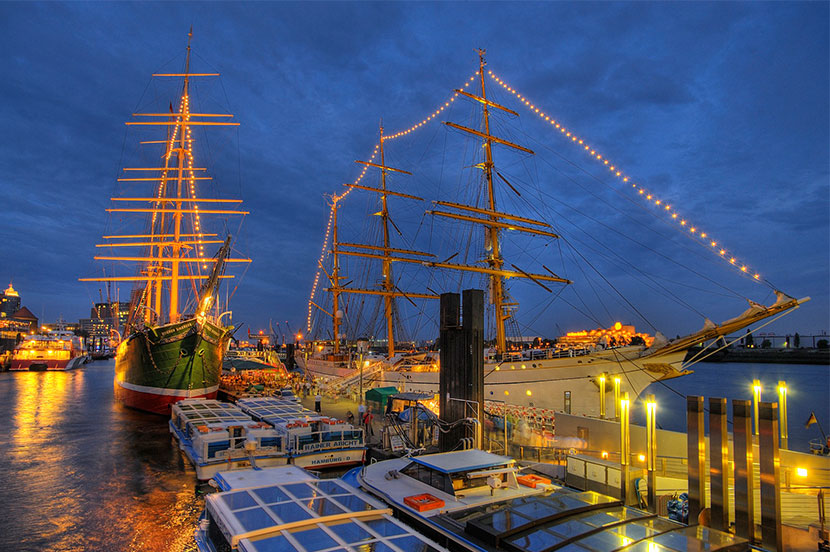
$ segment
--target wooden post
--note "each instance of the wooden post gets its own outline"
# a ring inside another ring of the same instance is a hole
[[[721,531],[728,531],[729,527],[728,478],[729,457],[728,453],[727,402],[725,398],[709,398],[710,454],[710,479],[711,501],[711,527]]]
[[[780,468],[779,445],[778,412],[778,404],[771,402],[758,402],[759,418],[760,481],[762,546],[766,549],[778,552],[783,551],[783,539],[781,523]]]
[[[705,450],[703,397],[697,396],[687,396],[687,443],[688,467],[689,525],[696,525],[699,515],[705,504]]]
[[[736,535],[755,543],[755,503],[752,430],[752,402],[748,400],[733,400],[733,435],[734,457],[735,499],[735,523]]]

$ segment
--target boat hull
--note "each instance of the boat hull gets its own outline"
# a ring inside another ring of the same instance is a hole
[[[614,415],[614,378],[619,376],[621,393],[628,392],[632,398],[638,397],[653,381],[669,379],[691,373],[681,369],[686,350],[665,355],[640,357],[637,348],[622,348],[579,356],[548,359],[512,361],[485,365],[485,400],[499,400],[514,405],[540,408],[591,416],[600,416],[599,377],[603,374],[607,375],[605,390],[607,414]],[[438,393],[439,372],[411,370],[392,370],[384,372],[377,383],[382,386],[396,386],[402,391]]]
[[[173,403],[186,398],[215,398],[218,390],[223,357],[229,337],[228,330],[208,322],[200,323],[194,319],[144,330],[131,335],[120,344],[116,355],[114,389],[116,399],[129,407],[168,416]]]
[[[306,359],[299,354],[294,356],[298,367],[299,367],[308,374],[316,378],[330,378],[335,379],[349,376],[355,374],[355,369],[351,366],[349,362],[339,361],[332,361],[324,359],[312,358]]]
[[[319,469],[360,465],[364,463],[366,450],[365,448],[355,448],[351,449],[329,450],[312,453],[292,455],[291,463],[299,467],[307,469]]]
[[[67,360],[59,360],[31,359],[27,360],[13,359],[9,368],[12,371],[64,371],[76,368],[84,364],[87,357],[84,354]]]

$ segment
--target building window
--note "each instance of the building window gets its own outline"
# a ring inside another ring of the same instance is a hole
[[[564,394],[564,409],[565,413],[570,414],[571,412],[571,392],[569,391],[565,391]]]

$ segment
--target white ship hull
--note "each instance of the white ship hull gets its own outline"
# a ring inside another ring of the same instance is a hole
[[[673,378],[689,373],[680,368],[685,355],[685,350],[664,355],[640,358],[637,346],[618,349],[612,349],[581,356],[485,364],[485,400],[499,400],[514,405],[566,411],[574,414],[596,416],[600,415],[599,376],[606,374],[606,402],[607,414],[613,412],[614,377],[620,377],[621,394],[627,392],[633,401],[654,381]],[[412,391],[438,394],[439,371],[420,371],[416,368],[386,371],[372,383],[379,386],[395,386],[404,392]],[[566,392],[570,393],[570,408],[566,404]]]
[[[308,469],[317,469],[364,464],[366,448],[355,448],[353,449],[327,450],[311,453],[292,455],[291,462],[296,466]]]
[[[306,359],[301,355],[296,355],[295,360],[297,364],[303,371],[316,378],[342,378],[356,373],[354,369],[347,361],[332,361],[325,359],[312,358]]]

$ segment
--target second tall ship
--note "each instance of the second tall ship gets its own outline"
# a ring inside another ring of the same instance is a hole
[[[129,197],[112,197],[116,205],[125,202],[136,207],[106,209],[110,213],[144,217],[141,233],[121,233],[103,236],[106,242],[95,247],[141,252],[98,256],[94,259],[132,264],[134,272],[129,276],[81,279],[87,281],[133,282],[130,313],[116,356],[114,390],[116,398],[127,406],[168,416],[172,404],[186,398],[216,398],[223,359],[234,326],[222,322],[223,313],[216,296],[221,280],[234,277],[224,274],[227,264],[233,262],[250,263],[248,258],[231,258],[231,235],[210,232],[204,220],[214,215],[245,216],[246,211],[213,207],[241,203],[240,199],[206,198],[197,185],[212,180],[194,157],[194,132],[222,126],[237,126],[230,113],[202,113],[191,109],[191,89],[194,78],[215,77],[219,74],[190,72],[192,31],[188,37],[187,53],[183,73],[154,73],[153,78],[177,79],[181,84],[178,102],[170,103],[169,112],[136,113],[127,125],[142,128],[164,128],[167,134],[139,144],[157,148],[160,154],[147,157],[161,160],[146,166],[124,168],[125,177],[117,179],[132,186],[150,185],[147,195],[129,193]],[[206,254],[206,246],[219,247],[213,255]]]
[[[552,220],[542,220],[542,193],[514,180],[508,170],[512,167],[528,180],[538,167],[523,167],[521,159],[536,156],[533,150],[493,134],[506,126],[493,115],[497,112],[516,119],[520,114],[494,101],[487,84],[484,50],[480,50],[478,68],[468,90],[456,89],[454,98],[471,102],[470,119],[474,128],[447,121],[444,125],[473,144],[454,150],[465,155],[463,166],[481,172],[468,179],[461,179],[456,201],[436,198],[418,221],[419,228],[435,225],[435,235],[417,241],[417,231],[406,236],[390,216],[388,199],[406,200],[415,205],[429,200],[388,187],[389,177],[413,174],[388,165],[386,142],[411,131],[385,135],[382,126],[372,162],[357,161],[380,172],[379,187],[346,183],[347,187],[375,193],[380,199],[368,209],[380,230],[365,242],[346,242],[339,240],[338,211],[346,194],[333,195],[330,223],[332,246],[327,252],[328,270],[322,266],[331,296],[331,313],[310,298],[307,333],[311,333],[312,306],[330,317],[332,326],[317,331],[331,338],[298,351],[298,364],[311,375],[343,387],[394,386],[403,391],[438,393],[440,367],[437,352],[406,354],[411,345],[398,346],[402,317],[395,302],[403,297],[416,308],[415,300],[438,298],[441,291],[460,291],[463,282],[486,288],[492,346],[485,353],[485,397],[514,404],[595,416],[601,415],[599,395],[626,392],[637,398],[651,383],[690,374],[689,368],[718,348],[716,344],[726,336],[796,308],[810,298],[796,299],[772,287],[777,301],[768,307],[747,299],[750,307],[740,315],[717,325],[706,319],[702,330],[670,340],[657,332],[656,336],[581,347],[523,349],[515,315],[520,305],[508,290],[508,280],[531,282],[548,293],[552,302],[561,295],[552,288],[575,283],[551,271],[545,264],[561,246]],[[352,353],[342,343],[346,321],[354,328],[363,323],[370,333],[385,325],[385,358],[378,359]],[[407,265],[443,272],[444,277],[425,276],[419,279],[433,285],[420,292],[401,289],[400,271]],[[367,296],[379,297],[374,317],[355,314]],[[351,269],[347,279],[342,262],[351,258],[375,264]],[[711,348],[687,360],[688,349],[707,342]],[[532,262],[542,270],[521,269],[515,256],[523,251],[525,263]],[[633,304],[611,285],[615,298],[639,315]],[[522,211],[514,214],[496,199],[511,199]],[[424,180],[416,187],[420,194],[429,191]],[[509,336],[508,323],[514,324],[514,344]],[[499,165],[495,160],[494,149],[502,148]],[[442,253],[436,244],[450,244]],[[373,322],[382,311],[382,324]],[[743,275],[760,283],[759,276]],[[350,295],[361,299],[349,304]],[[380,264],[380,275],[373,269]]]

